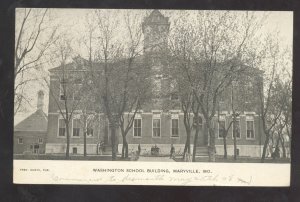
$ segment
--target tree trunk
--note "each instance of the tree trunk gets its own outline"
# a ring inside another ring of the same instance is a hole
[[[227,159],[227,146],[226,137],[224,134],[223,138],[224,150],[224,159]]]
[[[264,163],[266,154],[267,147],[269,142],[269,138],[270,138],[269,134],[266,134],[266,138],[264,143],[262,156],[261,161],[261,163]]]
[[[187,139],[186,141],[183,154],[182,158],[183,162],[185,160],[185,156],[187,149]]]
[[[187,134],[187,137],[184,150],[183,155],[183,160],[185,160],[186,153],[187,151],[189,155],[190,153],[190,134],[191,134],[190,130],[186,130]]]
[[[70,141],[70,134],[69,127],[69,123],[68,122],[64,125],[66,125],[67,141],[66,152],[66,159],[68,160],[70,157],[69,153]]]
[[[280,139],[281,139],[280,136],[277,138],[274,154],[273,157],[274,161],[275,159],[280,157],[279,147]]]
[[[281,145],[283,153],[283,158],[287,158],[286,153],[286,149],[284,143],[284,139],[282,138],[280,138]]]
[[[88,156],[87,155],[86,141],[86,137],[87,133],[85,130],[84,135],[84,157]]]
[[[210,139],[209,154],[209,162],[215,162],[215,134],[213,129],[211,128],[210,127],[210,123],[208,126],[209,135]]]
[[[96,154],[99,155],[99,143],[97,143],[96,148]]]
[[[236,118],[234,118],[233,123],[233,131],[234,145],[234,160],[237,160],[237,151],[236,136]]]
[[[111,135],[112,151],[112,161],[115,161],[117,158],[117,148],[116,133],[116,128],[118,128],[114,125],[112,125],[111,130]]]
[[[87,155],[86,148],[86,140],[87,130],[86,123],[86,119],[84,119],[84,128],[83,126],[84,130],[84,157],[88,156]]]
[[[194,139],[193,152],[192,161],[195,162],[195,158],[197,146],[197,142],[199,131],[199,126],[197,122],[196,129]]]
[[[126,135],[122,134],[123,143],[122,148],[122,158],[128,158],[128,143],[126,139]]]

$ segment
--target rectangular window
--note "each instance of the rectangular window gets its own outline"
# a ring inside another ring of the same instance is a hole
[[[77,148],[75,147],[74,146],[72,150],[73,154],[77,154]]]
[[[171,127],[172,132],[171,135],[173,137],[179,137],[179,120],[177,119],[171,119],[172,122],[170,123],[172,124]]]
[[[37,154],[39,153],[39,149],[38,148],[34,148],[34,153]]]
[[[160,119],[153,119],[153,137],[160,137]]]
[[[33,147],[33,153],[38,154],[39,152],[39,145],[37,144],[36,143]]]
[[[225,120],[219,120],[219,125],[218,123],[219,127],[218,134],[218,138],[223,138],[225,134],[225,130],[226,124]]]
[[[39,138],[38,140],[39,144],[42,144],[43,142],[43,138]]]
[[[23,144],[23,138],[18,138],[18,144]]]
[[[92,127],[88,127],[87,130],[87,135],[88,137],[92,137],[93,135],[93,128]]]
[[[241,138],[240,127],[240,120],[236,120],[236,124],[235,122],[236,126],[235,125],[236,129],[235,127],[236,132],[235,130],[236,134],[236,138]],[[234,138],[233,134],[234,126],[233,124],[235,123],[232,123],[232,138]]]
[[[247,120],[246,122],[246,126],[247,130],[246,128],[247,132],[247,139],[254,139],[254,121],[252,120]]]
[[[140,119],[135,119],[134,122],[134,131],[132,132],[134,132],[133,136],[136,137],[141,137],[142,128],[141,127],[142,125],[141,124],[142,120]]]
[[[64,79],[62,82],[61,80],[60,87],[60,92],[59,99],[62,100],[66,100],[67,99],[66,92],[67,94],[66,90],[67,86],[66,87],[67,83]]]
[[[58,136],[61,137],[65,137],[66,127],[66,125],[64,119],[59,119],[59,132]]]
[[[73,119],[73,137],[79,137],[80,129],[80,119]]]

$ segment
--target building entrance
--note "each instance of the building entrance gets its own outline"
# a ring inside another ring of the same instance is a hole
[[[207,140],[206,142],[205,132],[203,126],[203,121],[201,117],[202,116],[199,116],[199,120],[198,122],[199,126],[199,130],[196,146],[200,147],[203,146],[207,146]],[[196,120],[194,120],[194,126],[192,132],[193,135],[195,135],[196,129]]]

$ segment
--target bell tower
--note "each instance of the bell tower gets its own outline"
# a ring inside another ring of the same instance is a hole
[[[153,54],[159,54],[159,52],[166,50],[167,46],[167,40],[169,32],[170,25],[168,17],[164,17],[161,13],[161,12],[157,10],[153,10],[149,16],[144,18],[144,21],[142,25],[142,28],[144,36],[144,53],[152,55]]]
[[[167,55],[168,43],[168,37],[170,25],[169,18],[162,15],[160,11],[154,9],[149,16],[144,18],[144,22],[142,24],[142,28],[144,36],[144,53],[145,59],[150,66],[151,70],[152,94],[152,104],[151,109],[159,110],[163,109],[163,105],[165,98],[166,80],[164,77],[164,70],[166,65],[165,62]]]

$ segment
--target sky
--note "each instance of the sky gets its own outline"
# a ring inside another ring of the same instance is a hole
[[[86,30],[86,24],[87,14],[92,13],[94,9],[50,9],[49,13],[53,22],[53,24],[57,23],[61,25],[58,31],[61,32],[65,32],[73,38],[80,38]],[[292,46],[293,42],[293,12],[287,11],[268,11],[268,16],[261,30],[262,34],[275,32],[277,29],[280,41],[282,47],[287,46]],[[19,123],[22,120],[31,114],[36,111],[37,96],[37,92],[42,89],[45,91],[45,95],[44,110],[47,114],[48,108],[48,92],[46,88],[41,86],[39,82],[33,82],[28,86],[26,94],[30,96],[31,104],[27,107],[27,111],[19,114],[15,116],[15,124]],[[172,20],[176,18],[179,12],[175,10],[160,10],[162,14],[169,18],[172,26]],[[151,10],[138,10],[130,10],[130,12],[136,14],[142,20],[144,16],[145,16],[151,12]],[[117,10],[111,9],[105,12],[111,12],[115,13],[116,18],[121,18],[119,17],[127,11],[123,10]],[[44,74],[49,69],[55,66],[47,63],[43,68]],[[16,11],[16,19],[21,16],[22,8],[18,8]],[[259,17],[263,15],[266,12],[258,11],[254,13]],[[77,49],[81,49],[82,47],[76,44],[75,40],[74,45]],[[197,11],[189,11],[192,17]],[[16,21],[16,27],[20,26],[20,22]],[[120,33],[120,37],[124,37],[121,31]],[[235,11],[238,12],[244,12],[242,11]],[[40,75],[35,75],[38,77]]]

